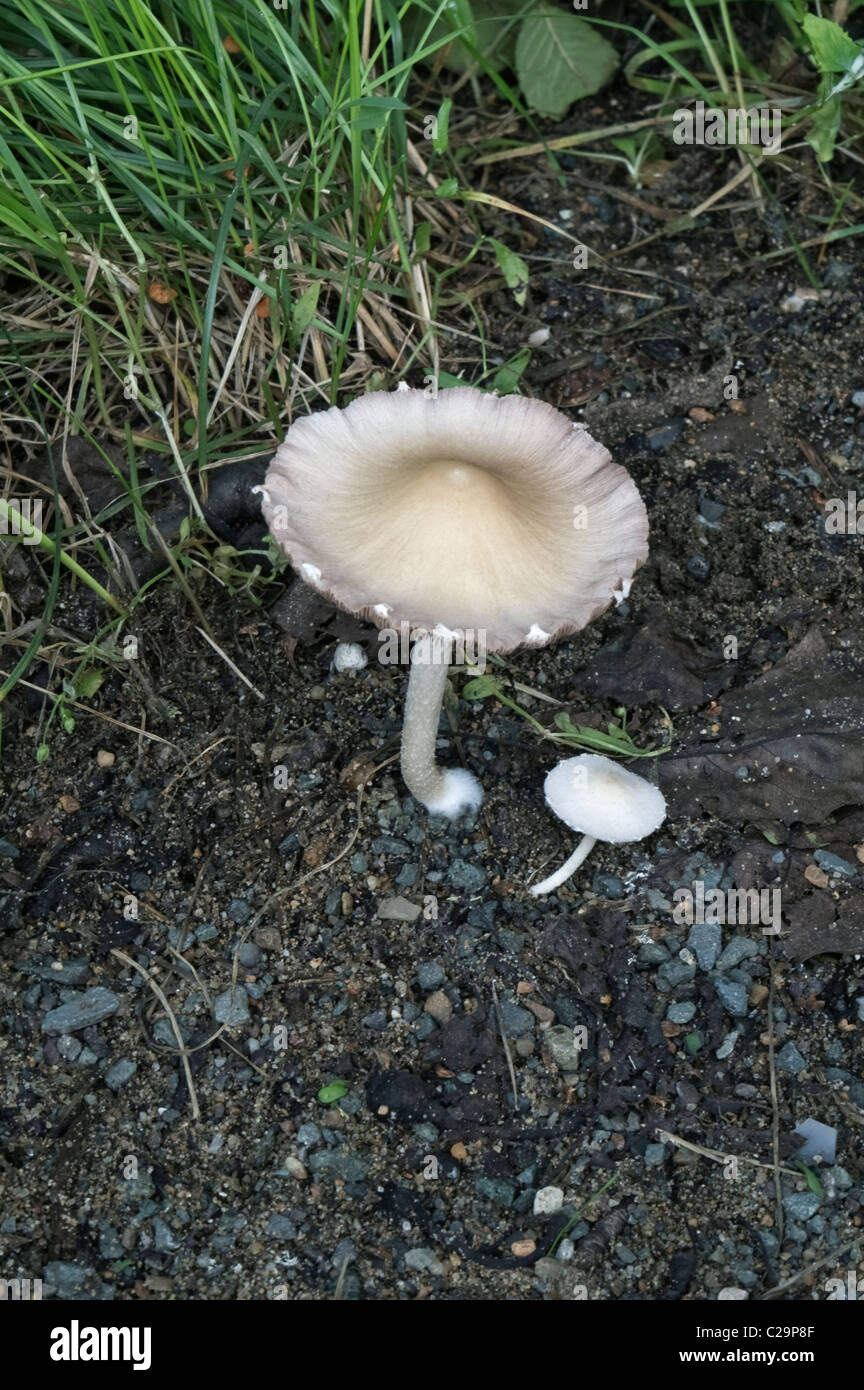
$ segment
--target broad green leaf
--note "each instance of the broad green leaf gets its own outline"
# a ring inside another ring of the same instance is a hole
[[[50,756],[50,749],[48,745],[43,743],[37,747],[36,754],[36,761],[38,765],[46,761]]]
[[[459,183],[458,179],[452,177],[442,181],[435,191],[435,196],[440,198],[445,197],[453,197],[459,192]]]
[[[809,40],[814,59],[821,71],[835,73],[839,72],[850,73],[854,70],[858,73],[864,72],[864,51],[837,23],[808,13],[803,22],[803,28]]]
[[[503,243],[493,238],[489,238],[495,252],[497,262],[508,286],[513,292],[515,300],[520,307],[524,306],[526,298],[529,278],[529,270],[527,265],[519,256]]]
[[[500,395],[512,394],[517,390],[520,379],[531,359],[531,352],[530,348],[524,348],[512,358],[498,369],[493,379],[492,388]]]
[[[78,698],[89,698],[97,692],[104,680],[104,672],[95,667],[80,674],[76,682],[75,691]]]
[[[572,103],[598,91],[610,81],[619,64],[618,55],[612,45],[585,20],[558,10],[545,8],[524,21],[519,33],[516,46],[516,72],[528,106],[543,115],[560,118]]]
[[[323,1105],[328,1105],[333,1103],[344,1097],[348,1092],[349,1088],[347,1083],[342,1080],[336,1080],[321,1088],[316,1099]]]
[[[468,701],[485,699],[490,696],[499,696],[500,688],[496,679],[490,675],[482,675],[471,679],[464,685],[461,692],[462,698]]]

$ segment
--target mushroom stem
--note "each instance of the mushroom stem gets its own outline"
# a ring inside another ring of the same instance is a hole
[[[529,892],[534,896],[539,896],[551,892],[569,879],[586,859],[596,842],[596,838],[589,835],[584,835],[571,856],[563,863],[559,869],[540,883],[531,887]]]
[[[464,769],[441,769],[436,765],[435,752],[439,718],[449,670],[448,653],[444,639],[436,634],[426,634],[415,643],[411,658],[411,666],[405,704],[401,753],[402,776],[409,790],[429,811],[455,818],[469,808],[476,809],[482,803],[483,791],[477,779]]]

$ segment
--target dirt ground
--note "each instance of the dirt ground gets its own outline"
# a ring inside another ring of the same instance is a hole
[[[408,799],[395,766],[405,671],[373,662],[354,678],[331,670],[334,641],[375,637],[283,575],[258,609],[200,572],[190,581],[218,644],[250,685],[199,635],[196,615],[177,586],[162,583],[135,615],[139,660],[114,667],[92,704],[114,723],[79,713],[73,734],[52,733],[52,758],[33,761],[43,697],[20,686],[8,704],[4,731],[0,905],[4,1269],[44,1279],[46,1295],[128,1299],[712,1299],[724,1288],[820,1300],[863,1259],[864,721],[861,536],[826,529],[825,502],[864,489],[864,382],[864,269],[851,241],[812,255],[823,288],[813,297],[794,255],[764,259],[787,244],[771,202],[673,224],[735,171],[728,150],[682,150],[648,188],[569,157],[557,181],[539,160],[496,166],[488,187],[608,255],[606,265],[574,270],[569,241],[515,217],[498,224],[532,268],[527,309],[518,311],[504,286],[483,299],[492,347],[505,360],[545,327],[522,386],[581,420],[632,473],[651,515],[651,556],[625,603],[555,650],[514,653],[505,675],[564,704],[576,721],[602,728],[623,704],[636,742],[654,747],[672,730],[671,752],[636,769],[659,782],[669,801],[668,822],[645,844],[601,847],[558,895],[534,901],[525,886],[570,853],[571,837],[543,806],[542,777],[560,754],[506,707],[451,698],[446,759],[476,771],[488,796],[476,820],[442,824]],[[693,933],[673,920],[673,891],[693,884],[782,890],[782,934],[768,936],[759,923]],[[784,181],[784,213],[799,242],[823,231],[826,206],[804,177]],[[53,623],[86,643],[104,618],[93,596],[64,585]],[[836,1130],[836,1160],[797,1164],[793,1129],[808,1118]],[[104,1016],[70,1026],[51,1012],[98,988]],[[441,365],[472,380],[476,367],[463,349]],[[511,689],[533,715],[551,723],[553,706]],[[29,576],[23,602],[38,615],[43,580]],[[550,1211],[535,1211],[536,1192],[551,1186]],[[188,1048],[184,1067],[166,1003]],[[640,251],[613,253],[659,231]]]

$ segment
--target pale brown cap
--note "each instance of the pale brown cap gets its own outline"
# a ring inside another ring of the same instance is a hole
[[[293,424],[270,465],[262,490],[262,509],[270,531],[302,579],[335,604],[382,627],[442,628],[456,635],[484,632],[487,651],[507,651],[523,645],[542,645],[579,630],[629,590],[630,579],[648,555],[648,516],[631,477],[584,429],[547,404],[520,396],[498,397],[467,387],[440,390],[436,395],[410,389],[367,394],[348,405],[304,417]]]

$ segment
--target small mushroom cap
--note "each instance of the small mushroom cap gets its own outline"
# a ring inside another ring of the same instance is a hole
[[[546,776],[544,786],[545,799],[553,812],[573,830],[600,840],[616,844],[640,840],[659,828],[666,816],[666,803],[661,791],[641,777],[611,759],[598,755],[584,754],[559,762]]]
[[[632,479],[584,429],[544,402],[516,396],[498,397],[469,387],[440,390],[436,395],[410,389],[366,394],[348,405],[305,416],[293,424],[270,465],[262,492],[262,510],[273,536],[303,579],[339,606],[383,628],[447,629],[457,637],[483,633],[487,651],[508,651],[525,643],[540,646],[583,627],[608,606],[647,557],[648,517]]]

